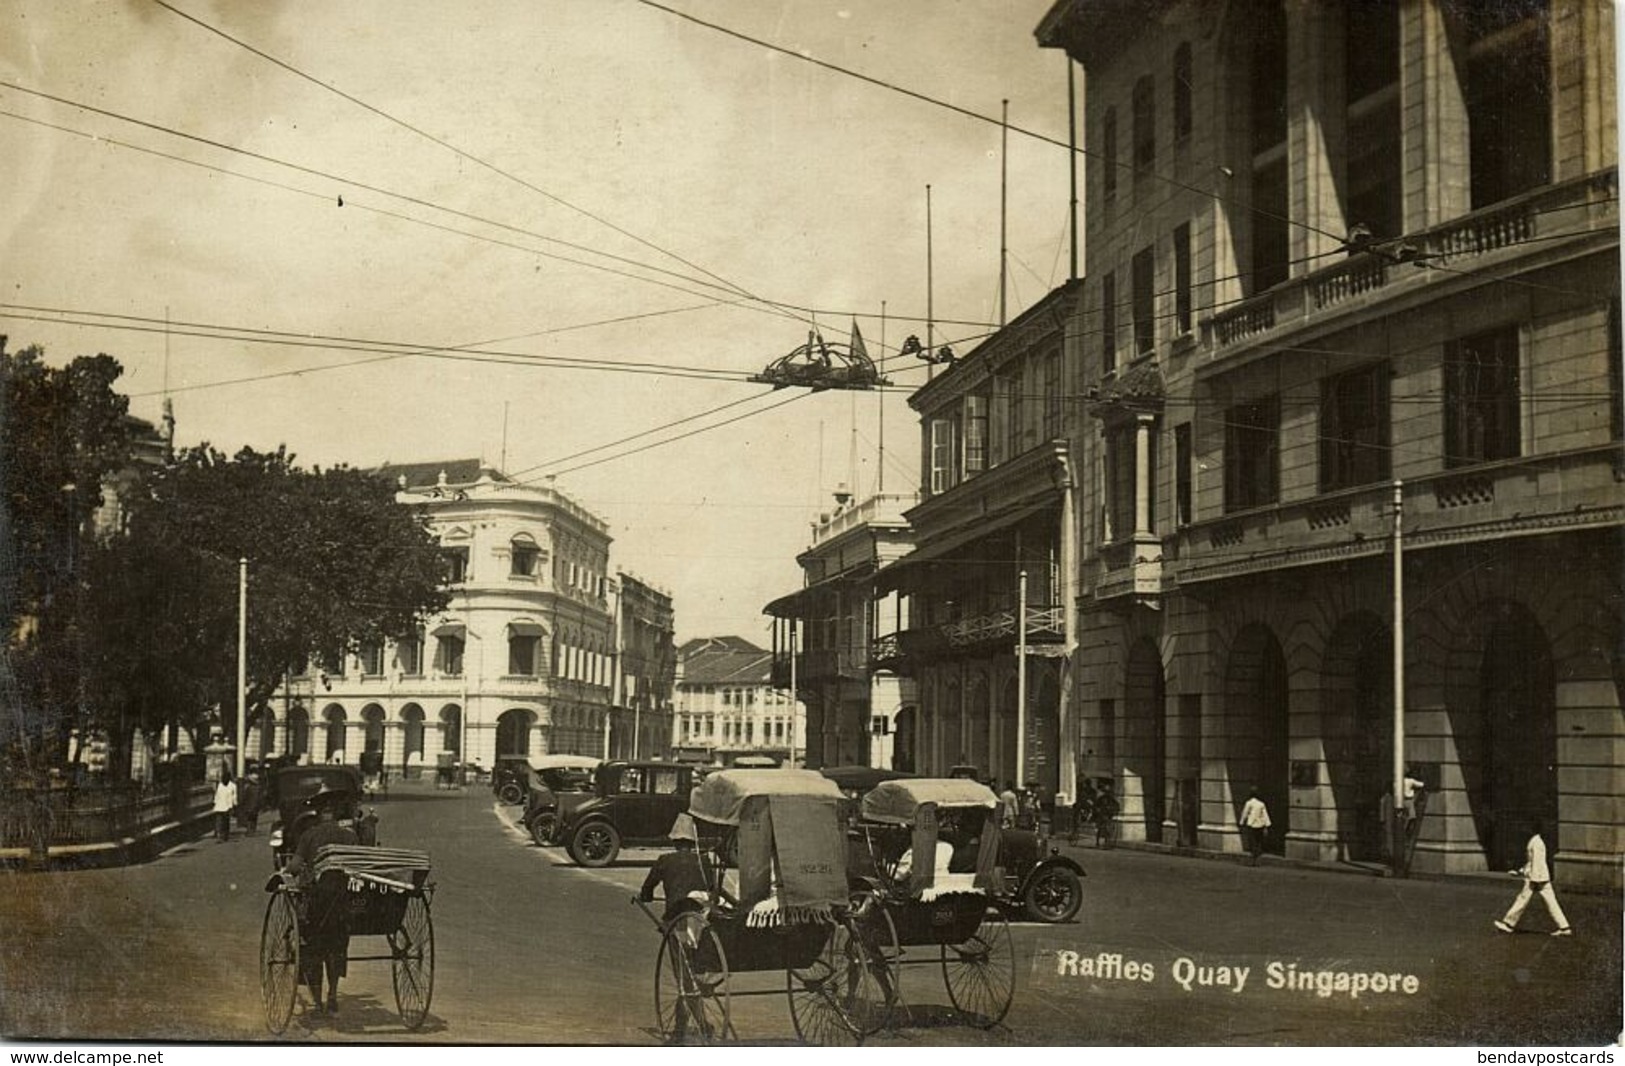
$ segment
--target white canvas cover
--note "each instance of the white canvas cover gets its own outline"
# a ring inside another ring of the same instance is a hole
[[[939,808],[956,807],[978,807],[991,809],[997,806],[998,798],[989,788],[975,781],[956,778],[915,778],[882,782],[864,796],[862,802],[862,817],[868,821],[907,826],[914,824],[921,805],[932,804]]]
[[[577,769],[591,771],[601,764],[601,760],[593,756],[574,754],[541,755],[531,760],[532,767],[537,771],[552,769]]]
[[[838,801],[843,797],[835,784],[814,771],[786,769],[729,769],[710,774],[691,796],[690,812],[694,817],[710,823],[738,826],[745,800],[753,796],[791,796],[820,797]]]

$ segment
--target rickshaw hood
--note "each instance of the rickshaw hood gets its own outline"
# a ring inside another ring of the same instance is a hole
[[[814,771],[786,769],[731,769],[710,774],[695,790],[691,798],[689,813],[700,820],[717,824],[737,826],[746,800],[753,796],[772,796],[779,795],[822,798],[837,802],[843,798],[840,790],[833,782]]]
[[[862,802],[862,817],[869,821],[901,825],[914,825],[920,805],[934,804],[938,807],[973,807],[992,809],[998,805],[998,797],[984,785],[967,779],[917,778],[882,782],[864,796]]]

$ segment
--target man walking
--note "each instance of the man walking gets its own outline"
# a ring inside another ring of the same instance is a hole
[[[1572,929],[1554,893],[1546,846],[1543,837],[1543,824],[1537,821],[1526,844],[1526,861],[1522,868],[1512,871],[1514,876],[1521,876],[1524,880],[1523,886],[1504,917],[1494,922],[1494,927],[1505,934],[1514,932],[1532,896],[1538,895],[1544,903],[1556,927],[1550,936],[1572,936]]]
[[[238,803],[238,790],[229,766],[222,765],[214,796],[213,811],[215,819],[217,840],[221,842],[229,841],[231,832],[231,820]]]
[[[1272,823],[1266,806],[1261,798],[1258,790],[1253,788],[1238,817],[1238,823],[1246,850],[1249,855],[1249,865],[1256,866],[1264,847],[1267,832]]]

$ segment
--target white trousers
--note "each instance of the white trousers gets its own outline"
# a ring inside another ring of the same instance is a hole
[[[1567,928],[1569,923],[1558,902],[1550,882],[1533,882],[1525,880],[1523,886],[1502,921],[1516,928],[1533,895],[1538,895],[1544,903],[1553,921],[1558,928]]]

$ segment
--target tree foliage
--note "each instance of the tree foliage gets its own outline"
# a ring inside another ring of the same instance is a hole
[[[48,759],[78,712],[83,657],[80,636],[82,573],[91,517],[102,500],[101,486],[108,475],[129,462],[131,433],[127,399],[112,390],[123,368],[109,355],[81,356],[61,368],[47,366],[38,346],[10,353],[0,335],[0,613],[5,625],[4,659],[0,661],[0,737],[8,753],[36,766]]]
[[[95,564],[98,606],[94,621],[104,718],[153,728],[173,714],[190,726],[211,707],[220,707],[227,722],[235,721],[239,558],[248,560],[247,694],[251,707],[267,700],[289,672],[369,643],[402,636],[448,602],[438,580],[437,545],[423,512],[396,503],[394,487],[376,475],[345,467],[302,470],[284,448],[268,454],[245,448],[230,457],[207,445],[186,451],[149,478],[143,498],[132,508],[127,536],[108,542]]]

